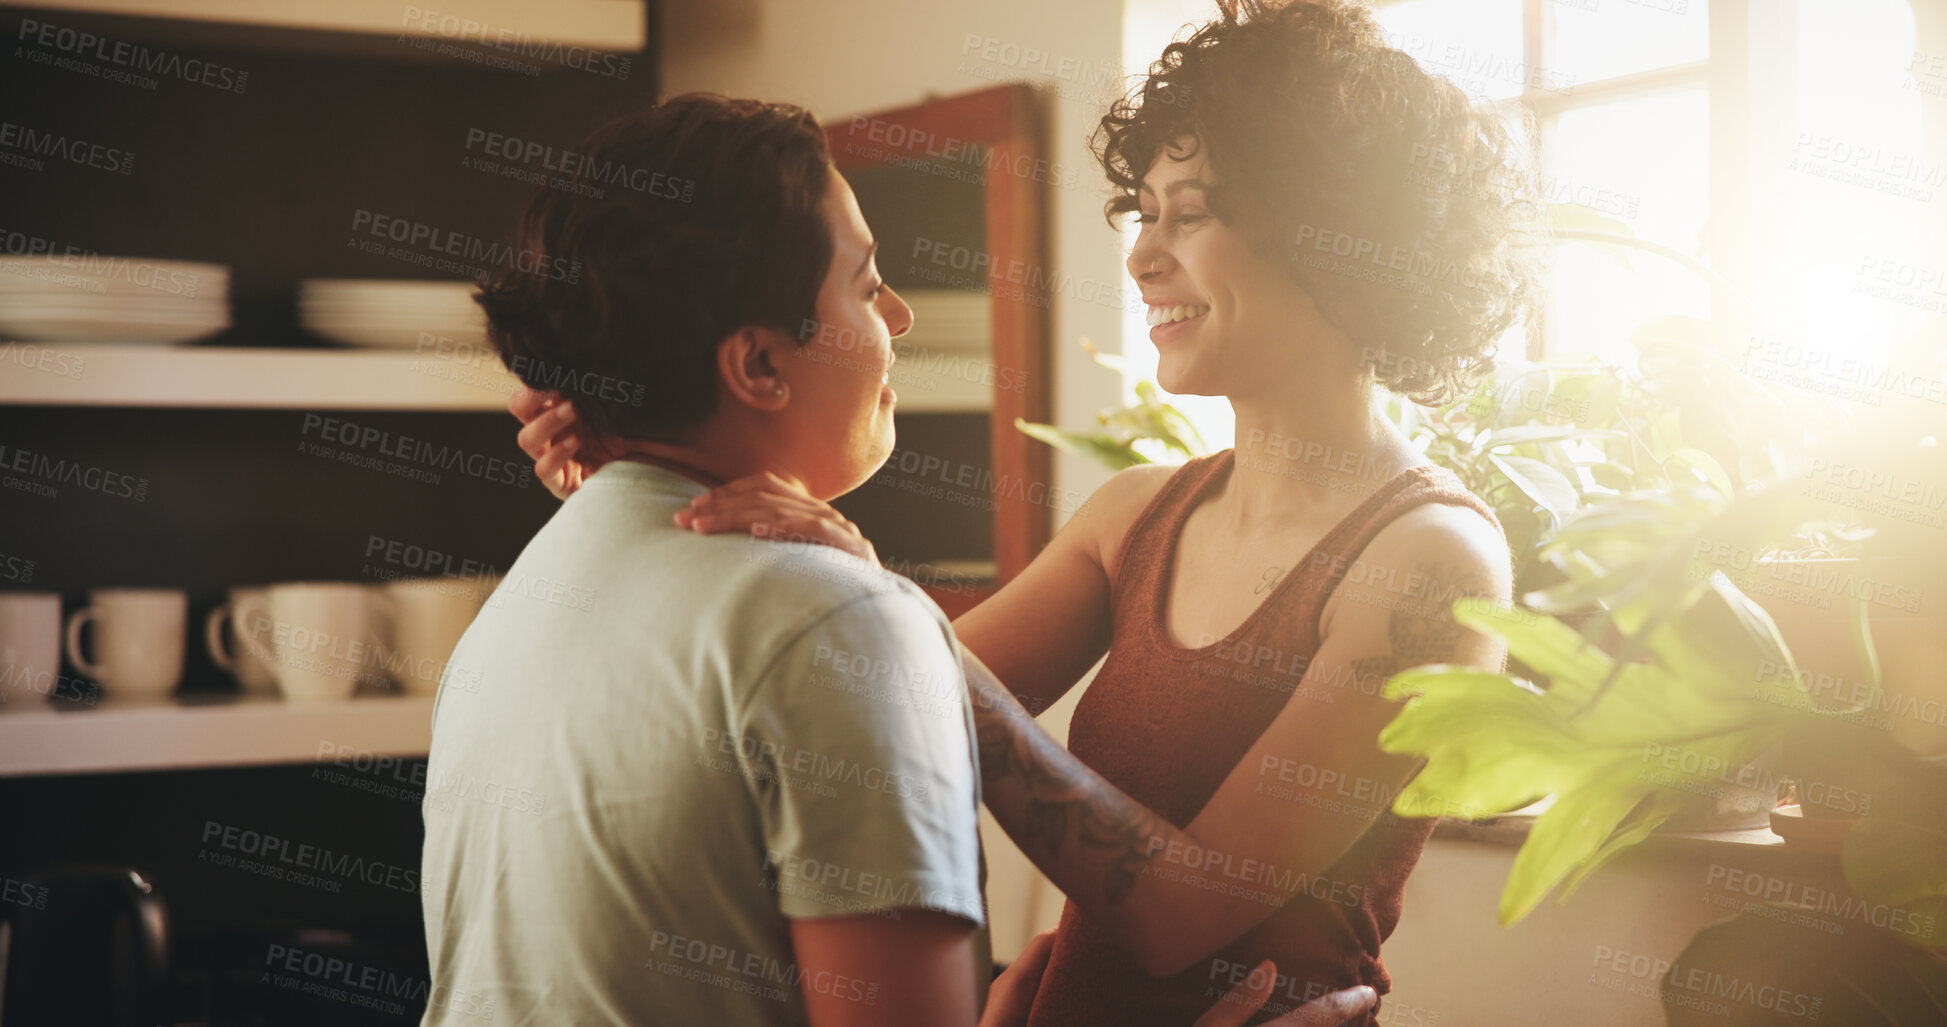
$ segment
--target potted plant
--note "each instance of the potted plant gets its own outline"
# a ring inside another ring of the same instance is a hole
[[[1811,701],[1788,646],[1768,613],[1697,556],[1700,538],[1786,538],[1805,506],[1760,492],[1735,500],[1701,490],[1646,495],[1602,505],[1567,525],[1554,544],[1601,556],[1533,605],[1598,597],[1627,640],[1622,654],[1612,654],[1554,615],[1463,599],[1454,610],[1459,621],[1504,639],[1511,654],[1546,677],[1548,685],[1468,668],[1428,667],[1404,672],[1387,683],[1387,695],[1407,703],[1380,737],[1382,748],[1428,761],[1393,806],[1403,816],[1427,808],[1508,811],[1544,794],[1555,797],[1521,846],[1502,895],[1498,917],[1504,926],[1522,919],[1559,885],[1563,899],[1600,867],[1673,818],[1709,803],[1736,771],[1777,751],[1781,773],[1874,797],[1870,808],[1842,841],[1841,868],[1857,902],[1902,912],[1900,929],[1873,924],[1839,937],[1791,927],[1791,907],[1757,907],[1699,933],[1673,966],[1745,981],[1776,975],[1782,952],[1806,991],[1834,997],[1828,1023],[1937,1024],[1947,986],[1947,764],[1922,757],[1839,709]],[[1854,603],[1855,625],[1869,679],[1858,708],[1878,705],[1883,689],[1865,607]],[[1667,976],[1663,991],[1670,1024],[1723,1023],[1689,1007],[1685,990]]]
[[[1847,445],[1875,452],[1881,469],[1910,455],[1911,482],[1947,490],[1936,444],[1912,423],[1866,417],[1847,420],[1813,404],[1784,404],[1721,359],[1702,323],[1662,318],[1637,332],[1646,359],[1636,383],[1658,396],[1620,426],[1670,473],[1664,486],[1594,500],[1538,545],[1534,555],[1562,573],[1559,581],[1524,596],[1525,609],[1500,609],[1476,599],[1455,604],[1458,620],[1504,639],[1521,676],[1447,667],[1410,669],[1389,681],[1386,694],[1407,704],[1381,735],[1381,747],[1428,761],[1393,807],[1404,816],[1426,808],[1507,811],[1545,794],[1553,797],[1520,849],[1501,897],[1499,920],[1519,921],[1559,885],[1563,899],[1607,861],[1723,794],[1729,770],[1770,762],[1788,779],[1874,797],[1838,846],[1851,900],[1902,913],[1903,927],[1875,923],[1839,936],[1790,927],[1793,906],[1756,906],[1697,934],[1661,982],[1669,1024],[1722,1023],[1724,1008],[1698,1009],[1693,980],[1784,979],[1831,1002],[1811,1014],[1846,1024],[1933,1024],[1947,1016],[1947,764],[1862,715],[1939,681],[1938,663],[1903,656],[1894,679],[1883,679],[1875,606],[1881,589],[1842,588],[1828,610],[1767,588],[1765,577],[1859,581],[1867,571],[1928,596],[1947,586],[1941,543],[1884,517],[1870,531],[1803,482],[1802,468],[1831,467]],[[1838,697],[1817,695],[1823,677],[1806,669],[1805,654],[1853,679]],[[1752,1006],[1738,1022],[1779,1023],[1772,1010]],[[1608,247],[1630,240],[1586,231]],[[1760,417],[1722,416],[1742,406]]]

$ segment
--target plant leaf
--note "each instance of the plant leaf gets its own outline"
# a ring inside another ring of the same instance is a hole
[[[1603,233],[1627,240],[1636,238],[1635,233],[1626,223],[1597,214],[1592,208],[1574,203],[1548,203],[1546,216],[1550,230],[1569,229]],[[1626,271],[1634,273],[1630,249],[1623,245],[1595,240],[1578,238],[1571,240],[1588,246],[1614,260]]]
[[[1709,485],[1727,497],[1735,497],[1735,490],[1728,475],[1718,461],[1707,452],[1693,447],[1676,448],[1665,462],[1666,473],[1685,470],[1694,470],[1704,483]]]
[[[1508,454],[1488,453],[1489,459],[1507,478],[1517,488],[1538,506],[1548,511],[1558,524],[1567,520],[1579,504],[1579,496],[1574,487],[1559,471],[1542,461]]]
[[[1891,817],[1868,815],[1848,832],[1841,853],[1846,880],[1860,897],[1877,909],[1889,910],[1886,928],[1906,936],[1907,942],[1947,954],[1947,832],[1938,825],[1911,824]]]
[[[1668,793],[1658,792],[1651,795],[1646,805],[1639,805],[1636,816],[1621,827],[1592,854],[1570,873],[1561,885],[1558,901],[1565,901],[1598,869],[1628,848],[1646,839],[1650,833],[1689,804],[1683,799]]]
[[[1072,432],[1050,425],[1027,422],[1019,417],[1014,422],[1016,429],[1029,436],[1061,450],[1098,461],[1116,470],[1151,462],[1148,458],[1125,444],[1120,445],[1098,436]]]
[[[1660,985],[1667,1027],[1777,1027],[1784,1024],[1831,1024],[1849,1027],[1915,1027],[1947,1023],[1947,960],[1901,942],[1886,931],[1848,926],[1842,935],[1807,929],[1794,921],[1805,911],[1790,905],[1753,905],[1734,917],[1702,929],[1673,960]]]
[[[1505,927],[1525,917],[1557,883],[1578,865],[1595,856],[1621,820],[1654,790],[1654,786],[1635,783],[1638,769],[1624,765],[1580,783],[1575,788],[1556,793],[1556,802],[1536,821],[1515,860],[1498,906],[1499,923]]]
[[[1551,425],[1524,424],[1494,429],[1487,433],[1486,447],[1490,449],[1525,443],[1549,443],[1585,439],[1604,439],[1626,437],[1626,432],[1604,429],[1556,427]]]
[[[1633,469],[1610,461],[1601,461],[1586,465],[1597,484],[1621,492],[1634,491],[1640,484],[1636,482]]]
[[[1680,618],[1651,629],[1636,643],[1646,660],[1622,663],[1555,618],[1474,598],[1454,603],[1456,621],[1506,640],[1509,654],[1549,680],[1544,692],[1509,677],[1463,667],[1421,667],[1394,676],[1384,688],[1387,698],[1409,700],[1378,737],[1382,750],[1425,757],[1425,765],[1395,800],[1392,811],[1401,816],[1449,815],[1472,819],[1521,807],[1540,794],[1554,795],[1556,804],[1538,821],[1518,855],[1501,898],[1500,917],[1507,924],[1526,916],[1558,884],[1565,893],[1676,813],[1699,806],[1780,740],[1793,711],[1784,705],[1752,700],[1753,675],[1741,671],[1753,628],[1739,630],[1725,600],[1711,593],[1713,616],[1732,620],[1724,646],[1690,637],[1694,625]]]

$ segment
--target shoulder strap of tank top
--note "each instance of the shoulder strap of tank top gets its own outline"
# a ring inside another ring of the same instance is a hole
[[[1450,471],[1434,464],[1408,469],[1412,477],[1404,487],[1397,490],[1366,518],[1322,547],[1307,572],[1319,577],[1297,593],[1308,598],[1303,617],[1315,626],[1326,602],[1374,537],[1401,515],[1426,503],[1443,503],[1465,507],[1481,515],[1500,533],[1505,533],[1492,508],[1474,494]]]

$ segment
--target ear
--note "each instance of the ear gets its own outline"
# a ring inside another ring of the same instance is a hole
[[[736,330],[722,340],[717,349],[717,368],[726,394],[732,399],[754,409],[769,412],[781,411],[790,399],[790,386],[783,374],[784,361],[777,357],[791,347],[788,339],[773,329],[747,325]]]

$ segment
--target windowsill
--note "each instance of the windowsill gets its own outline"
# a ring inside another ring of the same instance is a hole
[[[1836,859],[1835,853],[1826,849],[1792,844],[1766,826],[1752,829],[1717,831],[1657,831],[1635,848],[1646,853],[1678,856],[1731,846],[1742,851],[1769,851],[1816,859]],[[1514,812],[1477,821],[1442,818],[1433,831],[1433,839],[1479,842],[1517,847],[1523,844],[1537,819],[1553,803],[1551,798]]]

